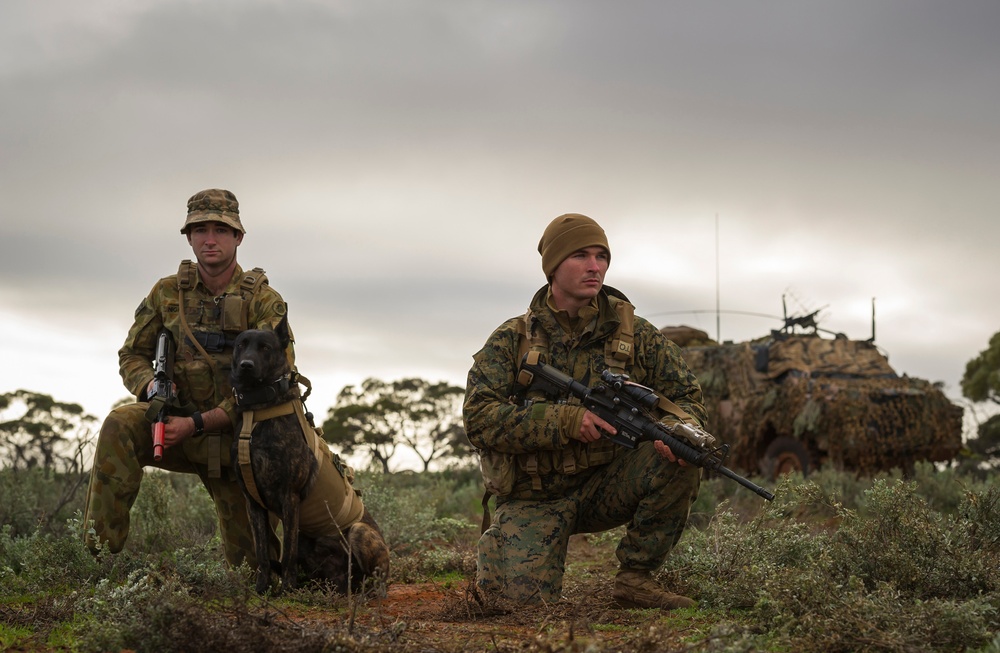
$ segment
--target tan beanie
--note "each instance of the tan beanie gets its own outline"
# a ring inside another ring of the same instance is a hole
[[[592,246],[599,246],[607,250],[610,263],[611,251],[604,231],[596,221],[582,214],[568,213],[555,218],[546,228],[538,246],[538,250],[542,257],[542,267],[546,277],[550,277],[558,266],[569,256],[578,250]]]

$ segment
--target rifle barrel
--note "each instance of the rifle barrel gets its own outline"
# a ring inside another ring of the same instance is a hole
[[[654,436],[665,443],[676,456],[700,467],[709,469],[736,482],[767,500],[771,501],[776,497],[773,493],[745,478],[728,468],[720,464],[705,463],[706,458],[710,458],[705,453],[666,433],[658,433]]]
[[[768,501],[773,501],[775,495],[766,489],[739,475],[726,467],[721,466],[713,471],[715,471],[749,489]]]

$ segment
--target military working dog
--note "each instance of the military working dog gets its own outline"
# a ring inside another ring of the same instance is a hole
[[[379,528],[351,484],[353,474],[327,446],[305,412],[298,384],[306,380],[291,370],[285,352],[291,338],[285,319],[273,330],[246,330],[234,342],[231,378],[237,409],[239,437],[234,438],[231,454],[241,486],[246,496],[257,562],[256,591],[263,594],[270,587],[270,512],[281,518],[283,534],[280,564],[282,589],[295,588],[300,571],[307,578],[329,582],[341,593],[362,589],[367,578],[380,578],[382,592],[389,573],[389,552]]]

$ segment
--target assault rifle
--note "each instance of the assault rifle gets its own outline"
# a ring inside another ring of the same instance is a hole
[[[634,450],[640,441],[659,440],[668,446],[677,458],[731,479],[769,501],[774,499],[773,493],[741,476],[724,466],[729,450],[729,444],[715,446],[715,437],[695,425],[681,423],[666,425],[657,420],[651,412],[660,402],[659,396],[651,389],[629,381],[627,375],[614,373],[607,369],[602,373],[600,383],[591,389],[555,368],[537,360],[537,355],[530,352],[522,360],[518,381],[552,395],[573,395],[580,399],[583,406],[614,427],[617,433],[603,435],[618,444]]]
[[[161,403],[153,421],[153,456],[155,461],[161,460],[164,447],[164,436],[166,419],[177,400],[173,387],[172,379],[174,356],[172,338],[170,332],[164,329],[160,333],[158,337],[154,365],[154,384],[149,396],[151,403]]]

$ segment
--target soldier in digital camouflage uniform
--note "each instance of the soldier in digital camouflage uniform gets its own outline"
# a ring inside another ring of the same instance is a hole
[[[548,225],[538,245],[548,283],[535,294],[527,314],[502,323],[476,355],[468,377],[464,416],[468,437],[480,453],[484,482],[496,499],[496,514],[478,543],[477,589],[487,598],[498,597],[526,605],[559,600],[569,537],[575,533],[600,532],[625,524],[628,530],[615,551],[620,564],[612,595],[618,606],[671,608],[693,606],[693,600],[664,590],[652,577],[680,537],[699,488],[700,469],[679,462],[662,442],[647,442],[630,451],[601,437],[601,430],[614,432],[611,426],[581,406],[576,398],[549,398],[517,384],[519,361],[525,351],[539,350],[547,363],[589,386],[609,367],[671,399],[690,420],[702,426],[706,418],[700,386],[673,344],[646,320],[636,316],[624,295],[603,283],[612,255],[604,231],[594,220],[580,214],[565,214]]]
[[[121,551],[129,534],[130,508],[138,494],[145,467],[150,466],[172,471],[198,474],[216,505],[226,560],[235,567],[245,559],[254,562],[254,549],[245,500],[229,458],[236,414],[229,380],[233,342],[240,331],[250,328],[273,329],[286,314],[286,305],[259,268],[246,273],[237,262],[236,252],[244,236],[237,198],[227,190],[209,189],[193,195],[188,202],[188,216],[181,230],[193,250],[197,262],[183,261],[177,274],[159,280],[136,310],[134,322],[119,353],[120,375],[137,402],[113,409],[100,429],[87,497],[85,524],[91,524],[84,537],[94,551],[100,541],[112,552]],[[149,402],[154,374],[152,363],[160,330],[169,330],[176,348],[173,378],[182,415],[166,418],[163,459],[154,462],[151,420],[158,414],[155,397],[152,409]],[[286,354],[294,370],[293,344],[289,344]],[[278,541],[273,537],[271,559],[277,559]]]

